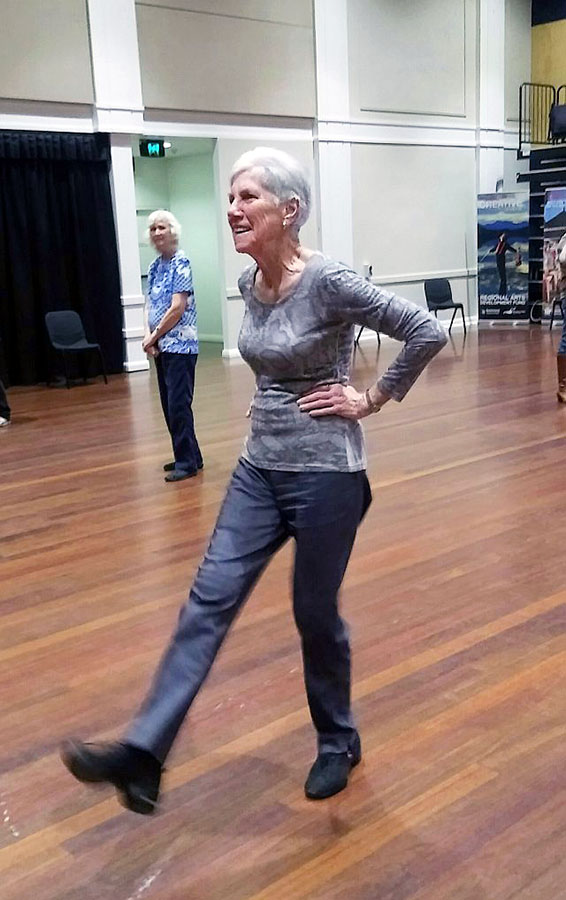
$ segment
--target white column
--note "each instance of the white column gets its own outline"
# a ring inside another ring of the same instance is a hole
[[[479,98],[478,121],[478,193],[486,193],[495,192],[497,181],[504,178],[505,112],[505,0],[479,0]]]
[[[142,133],[143,119],[143,104],[138,41],[134,0],[87,0],[96,110],[96,127],[98,131]]]
[[[111,138],[111,155],[112,161],[111,182],[118,247],[121,282],[121,298],[123,310],[123,329],[125,344],[125,370],[130,372],[149,368],[148,360],[141,347],[144,330],[144,299],[141,288],[141,278],[137,226],[134,175],[132,161],[131,140],[129,136],[113,134]]]
[[[144,326],[136,211],[136,206],[131,144],[131,135],[143,133],[143,104],[134,0],[87,0],[91,53],[95,95],[95,129],[110,133],[112,162],[111,182],[118,246],[123,314],[123,329],[125,344],[125,371],[148,369],[148,359],[141,349]]]
[[[333,122],[348,122],[350,117],[348,41],[348,0],[314,0],[317,84],[317,113],[318,125],[315,137],[315,151],[318,164],[319,240],[321,250],[326,254],[349,265],[353,265],[352,170],[351,146],[348,142],[338,143],[325,140],[325,134]]]

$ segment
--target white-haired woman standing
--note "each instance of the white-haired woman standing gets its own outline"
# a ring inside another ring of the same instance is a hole
[[[228,488],[207,553],[146,700],[122,742],[97,746],[68,741],[62,755],[67,766],[79,780],[113,782],[130,810],[151,813],[157,801],[162,764],[229,628],[265,565],[288,538],[293,538],[296,546],[293,583],[294,616],[301,636],[307,697],[318,740],[318,754],[305,783],[306,796],[316,799],[332,796],[346,786],[351,769],[361,759],[361,746],[350,706],[350,652],[347,628],[338,611],[338,595],[359,523],[371,500],[360,419],[378,411],[391,398],[401,400],[430,359],[447,343],[443,328],[422,308],[377,288],[346,267],[300,245],[299,230],[308,217],[311,194],[301,165],[284,153],[260,147],[238,159],[232,174],[228,216],[237,252],[248,253],[256,262],[244,271],[239,283],[246,309],[239,340],[240,351],[256,375],[257,388],[251,407],[251,431]],[[365,325],[405,342],[402,351],[380,380],[360,393],[348,384],[355,324]]]
[[[148,231],[150,240],[159,256],[149,265],[146,304],[146,329],[142,345],[145,352],[155,359],[161,403],[173,446],[174,461],[164,464],[166,482],[175,482],[194,476],[204,465],[195,433],[192,407],[196,363],[198,356],[198,344],[196,310],[190,262],[185,253],[179,249],[180,225],[174,215],[166,210],[156,210],[148,217]]]

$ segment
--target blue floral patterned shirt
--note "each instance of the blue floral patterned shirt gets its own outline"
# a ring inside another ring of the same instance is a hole
[[[197,318],[190,261],[182,250],[177,250],[170,260],[159,256],[149,266],[147,292],[149,330],[154,330],[171,304],[173,294],[183,292],[188,294],[186,308],[178,323],[157,341],[160,352],[198,354]]]

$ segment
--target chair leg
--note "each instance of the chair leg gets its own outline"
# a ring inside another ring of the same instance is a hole
[[[462,306],[461,310],[463,321],[463,325],[464,335],[468,334],[467,333],[465,317],[463,308]]]
[[[378,332],[376,332],[377,338],[378,346],[381,346],[381,342],[380,333]]]
[[[100,348],[98,348],[98,353],[99,355],[101,368],[105,384],[108,384],[108,382],[105,368],[103,356]]]
[[[360,338],[365,326],[361,326],[359,330],[358,334],[355,340],[355,346],[358,346]]]
[[[550,319],[549,330],[552,330],[554,319],[554,315],[555,311],[554,302],[553,302],[551,310],[551,315]]]
[[[69,372],[67,356],[66,352],[62,351],[66,383],[67,389],[70,389],[70,385]]]
[[[453,313],[449,327],[449,333],[450,335],[451,331],[453,324],[455,316],[458,310],[455,308]]]

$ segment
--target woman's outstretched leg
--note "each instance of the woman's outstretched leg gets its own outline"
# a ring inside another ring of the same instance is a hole
[[[71,741],[63,745],[63,762],[80,781],[110,781],[117,787],[125,806],[138,812],[152,812],[156,804],[162,765],[192,702],[204,680],[229,629],[265,565],[286,539],[287,531],[279,513],[269,482],[259,470],[241,461],[232,478],[206,554],[197,574],[187,602],[181,610],[177,627],[161,661],[148,694],[121,743],[94,745]]]

